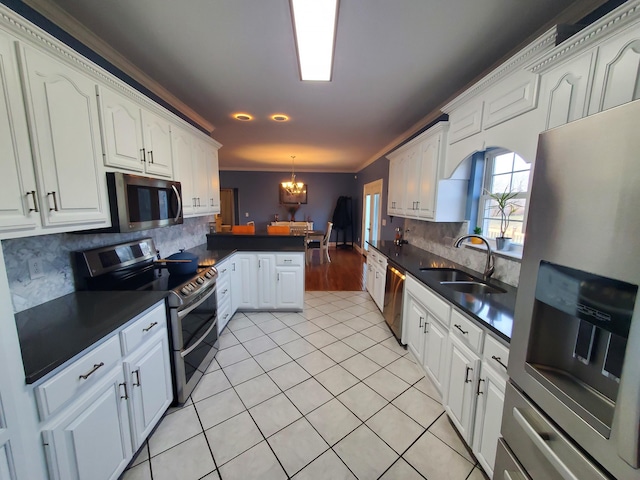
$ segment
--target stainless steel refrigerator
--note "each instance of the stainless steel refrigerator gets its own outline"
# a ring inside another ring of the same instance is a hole
[[[571,123],[541,134],[534,169],[508,371],[511,378],[507,388],[494,479],[526,479],[640,479],[639,439],[640,435],[640,300],[637,295],[640,282],[640,100]]]

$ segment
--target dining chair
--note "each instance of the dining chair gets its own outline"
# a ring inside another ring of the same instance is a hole
[[[270,235],[289,235],[290,233],[290,228],[289,226],[271,225],[267,225],[267,233]]]
[[[325,259],[329,264],[331,261],[328,251],[330,237],[331,235],[333,224],[332,222],[327,222],[327,228],[323,237],[321,241],[311,241],[307,242],[307,263],[311,263],[310,262],[313,256],[313,251],[317,249],[320,253],[320,263],[324,263]]]
[[[232,233],[239,234],[255,234],[255,226],[253,225],[234,225],[232,228]]]

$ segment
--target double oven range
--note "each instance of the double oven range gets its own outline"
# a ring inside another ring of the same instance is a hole
[[[82,287],[88,290],[116,290],[163,291],[168,292],[168,309],[173,379],[176,403],[185,402],[217,353],[218,349],[218,339],[216,301],[216,286],[217,272],[214,266],[199,267],[196,273],[184,275],[171,274],[156,263],[156,249],[151,237],[138,240],[84,251],[76,252],[77,275]]]

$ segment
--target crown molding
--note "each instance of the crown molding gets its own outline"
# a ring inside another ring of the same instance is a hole
[[[636,23],[640,20],[640,0],[632,0],[623,4],[619,7],[584,29],[572,36],[550,51],[542,57],[538,57],[535,62],[528,64],[525,68],[534,73],[540,73],[546,71],[570,56],[573,56],[591,47],[596,43],[602,42],[606,38],[621,31],[621,29],[630,25]]]
[[[462,93],[453,100],[442,107],[443,113],[450,113],[462,104],[465,103],[503,78],[515,71],[533,58],[537,58],[554,47],[557,34],[557,27],[554,26],[527,46],[520,51]]]
[[[210,133],[215,129],[214,125],[146,74],[86,27],[60,7],[49,0],[21,0],[27,5],[35,10],[84,45],[152,92],[168,104]]]

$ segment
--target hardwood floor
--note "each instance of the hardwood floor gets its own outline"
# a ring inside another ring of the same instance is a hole
[[[356,249],[340,249],[330,248],[329,255],[331,259],[331,263],[320,264],[318,252],[314,252],[311,263],[306,266],[305,291],[364,291],[366,288],[366,259]]]

